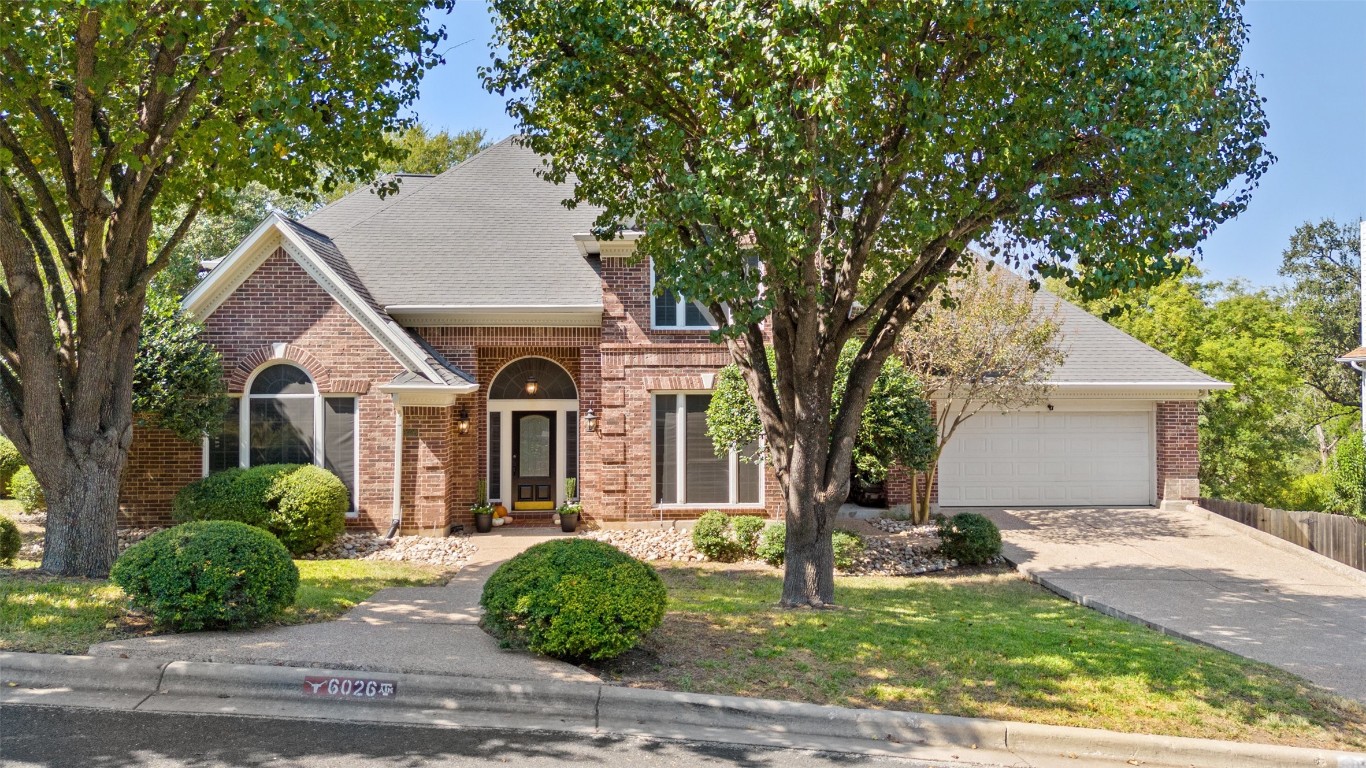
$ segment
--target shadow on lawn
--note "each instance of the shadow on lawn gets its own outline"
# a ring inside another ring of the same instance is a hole
[[[1092,726],[1132,731],[1154,729],[1186,735],[1235,736],[1250,730],[1293,737],[1296,724],[1320,726],[1343,742],[1366,746],[1366,713],[1361,706],[1330,695],[1282,671],[1213,649],[1166,637],[1140,626],[1097,614],[1053,595],[1011,574],[998,572],[906,579],[846,578],[837,585],[838,609],[783,611],[776,607],[782,579],[769,573],[699,567],[662,568],[673,601],[663,626],[639,649],[596,672],[635,685],[856,706]]]

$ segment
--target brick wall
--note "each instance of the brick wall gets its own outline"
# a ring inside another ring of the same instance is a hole
[[[1199,496],[1199,449],[1198,426],[1199,404],[1195,401],[1165,401],[1156,404],[1156,453],[1157,465],[1156,490],[1158,500],[1176,500],[1193,499]]]
[[[357,417],[360,461],[358,490],[359,518],[347,522],[351,527],[386,530],[392,507],[394,411],[390,397],[373,386],[388,382],[404,368],[281,248],[271,255],[243,284],[206,319],[204,338],[221,353],[229,391],[240,392],[251,372],[270,359],[289,360],[309,371],[323,392],[359,393]],[[199,447],[171,441],[152,432],[140,437],[136,428],[123,502],[125,519],[168,524],[169,497],[203,471]]]
[[[726,348],[713,343],[705,330],[651,330],[649,270],[647,262],[608,257],[602,261],[604,308],[601,355],[601,418],[599,434],[592,439],[597,457],[596,491],[591,498],[593,513],[605,522],[693,519],[706,509],[655,507],[654,502],[653,453],[653,391],[710,389],[710,376],[731,361]],[[762,514],[777,517],[783,508],[781,491],[771,468],[765,467],[764,506],[726,510],[736,514]]]
[[[133,439],[120,490],[119,526],[152,527],[171,524],[171,504],[177,492],[186,485],[200,478],[202,471],[202,445],[181,439],[170,431],[140,418],[134,421]]]
[[[475,498],[478,480],[488,476],[488,452],[487,391],[495,376],[508,363],[523,357],[543,357],[561,366],[572,378],[578,391],[579,413],[580,489],[591,516],[589,497],[597,486],[596,454],[593,436],[586,433],[583,417],[590,408],[599,411],[600,332],[597,328],[429,327],[412,329],[451,362],[474,375],[480,386],[477,395],[462,399],[450,412],[450,427],[452,431],[447,502],[450,522],[473,526],[473,520],[468,510]],[[462,406],[466,407],[470,422],[469,433],[458,436],[455,426]],[[489,489],[490,497],[496,497],[498,489]]]

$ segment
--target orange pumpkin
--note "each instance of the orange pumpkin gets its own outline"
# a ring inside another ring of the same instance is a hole
[[[503,504],[498,504],[493,509],[493,516],[496,518],[502,518],[507,516],[508,512],[507,508]]]

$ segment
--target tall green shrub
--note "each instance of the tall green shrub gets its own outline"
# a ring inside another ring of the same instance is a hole
[[[1335,512],[1366,518],[1366,445],[1361,434],[1355,433],[1343,438],[1335,452],[1331,476],[1333,487],[1334,500],[1332,505]]]
[[[10,495],[19,502],[24,512],[32,513],[46,508],[46,501],[44,492],[31,469],[26,466],[21,466],[14,474],[10,482]]]
[[[8,496],[10,483],[14,474],[25,465],[22,458],[14,444],[7,438],[0,435],[0,495]]]

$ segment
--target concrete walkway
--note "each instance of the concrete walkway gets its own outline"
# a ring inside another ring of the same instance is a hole
[[[1120,613],[1144,623],[1288,670],[1344,696],[1366,702],[1366,574],[1345,573],[1325,558],[1298,548],[1264,542],[1233,522],[1196,513],[1138,509],[978,509],[1000,525],[1007,559],[1048,587],[1104,612]]]
[[[383,589],[336,621],[253,631],[188,633],[112,641],[91,646],[91,656],[328,667],[400,673],[432,673],[507,680],[547,680],[597,681],[596,677],[572,665],[524,653],[501,649],[478,625],[481,612],[478,602],[485,582],[499,564],[536,543],[567,535],[547,529],[513,530],[475,537],[477,552],[446,586]]]

